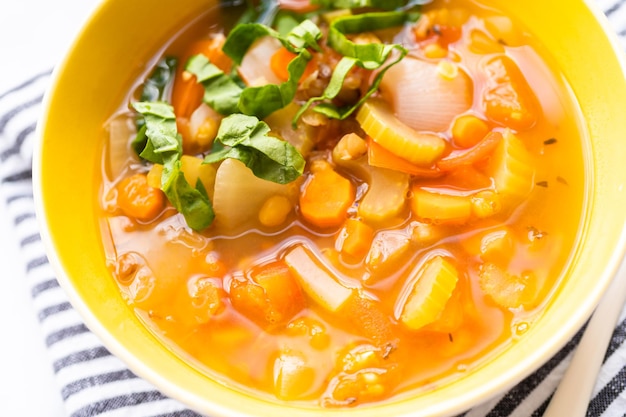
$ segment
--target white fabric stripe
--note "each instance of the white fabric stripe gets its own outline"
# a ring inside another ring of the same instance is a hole
[[[102,346],[101,342],[92,332],[87,332],[58,342],[49,347],[50,356],[55,360],[60,359],[68,355],[69,352],[83,351]]]
[[[69,309],[50,316],[48,317],[41,323],[45,330],[47,336],[63,331],[65,329],[84,324],[79,314],[73,309]],[[65,298],[62,302],[68,302]],[[59,303],[48,304],[51,305],[56,305]]]
[[[547,399],[551,396],[560,381],[570,362],[573,355],[571,352],[567,357],[556,366],[546,377],[527,397],[524,401],[523,400],[509,417],[526,417],[531,416],[534,411]]]
[[[89,387],[71,396],[66,400],[66,404],[69,410],[77,410],[89,404],[95,403],[104,399],[127,395],[134,392],[153,391],[154,387],[140,379],[135,378],[131,380],[122,380],[98,386]]]
[[[91,376],[110,372],[120,371],[128,368],[115,356],[106,356],[89,361],[89,363],[80,363],[65,367],[59,370],[56,375],[60,386],[63,387],[68,385],[76,381],[91,377]]]
[[[102,414],[102,417],[122,417],[147,416],[162,415],[182,411],[186,409],[182,404],[174,400],[167,399],[157,402],[159,403],[152,403],[142,404],[132,407],[132,412],[127,408],[122,408],[117,410],[113,410]]]

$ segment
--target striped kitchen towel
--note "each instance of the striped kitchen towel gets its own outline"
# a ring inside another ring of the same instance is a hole
[[[13,238],[19,242],[24,261],[26,280],[32,295],[35,312],[39,319],[60,392],[66,406],[67,415],[72,417],[105,416],[154,417],[199,416],[182,404],[165,396],[148,383],[137,377],[118,359],[111,355],[96,336],[89,331],[60,288],[45,254],[34,213],[31,162],[36,123],[41,110],[42,96],[50,81],[50,71],[45,71],[5,92],[0,92],[0,197],[5,201],[9,216],[15,227]],[[582,329],[569,343],[542,367],[508,392],[464,414],[464,417],[541,416],[551,395],[559,381],[582,334]],[[588,416],[626,417],[626,308],[618,322],[589,406]],[[597,0],[607,15],[626,50],[626,0]],[[4,276],[0,279],[21,279],[14,276]]]

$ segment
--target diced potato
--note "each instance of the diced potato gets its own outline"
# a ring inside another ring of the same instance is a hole
[[[196,156],[183,155],[181,158],[181,168],[186,180],[191,186],[195,188],[198,180],[202,183],[210,199],[213,200],[215,183],[217,172],[216,164],[204,164],[201,158],[195,157]]]
[[[296,400],[301,398],[306,395],[311,388],[315,379],[315,371],[314,364],[309,363],[303,353],[290,350],[288,351],[282,351],[278,356],[274,362],[273,372],[274,380],[274,392],[277,397],[284,400]]]
[[[163,166],[160,164],[153,164],[147,174],[147,179],[148,185],[154,188],[161,188],[162,184],[162,178]]]
[[[292,102],[283,108],[278,110],[267,116],[264,120],[270,128],[272,133],[278,136],[289,143],[297,149],[300,153],[306,157],[312,149],[315,143],[314,139],[316,134],[316,129],[300,120],[295,130],[292,126],[292,121],[296,114],[300,108],[296,103]]]
[[[366,258],[366,265],[371,271],[375,272],[392,268],[397,269],[398,262],[409,250],[411,241],[409,237],[404,233],[397,231],[381,231],[375,236],[368,254]]]
[[[474,234],[466,238],[461,239],[461,243],[465,250],[471,255],[480,257],[484,262],[490,262],[503,267],[507,265],[514,255],[515,247],[515,239],[513,231],[508,226],[503,226]]]
[[[424,190],[416,185],[412,191],[411,208],[414,215],[420,219],[430,221],[436,223],[464,223],[469,220],[472,214],[472,205],[470,197],[454,195],[436,193]]]
[[[472,214],[477,218],[481,219],[493,216],[501,211],[502,205],[500,195],[493,191],[489,190],[481,191],[471,196]]]
[[[361,220],[350,218],[346,222],[338,240],[339,249],[343,254],[353,258],[361,259],[369,250],[374,237],[374,230],[368,225]]]
[[[319,259],[303,246],[299,245],[290,250],[285,256],[284,260],[291,269],[305,293],[319,305],[323,308],[332,312],[336,312],[346,303],[353,293],[353,289],[348,288],[337,281]]]
[[[519,276],[511,274],[493,263],[488,262],[480,266],[479,273],[479,283],[481,288],[485,294],[492,298],[494,302],[504,308],[533,307],[534,305],[537,292],[537,281],[532,273],[523,274]]]
[[[226,297],[226,293],[223,289],[219,278],[215,278],[202,276],[197,276],[190,279],[182,292],[181,292],[173,299],[174,317],[176,321],[186,326],[195,326],[209,322],[211,318],[222,312],[225,306],[224,301]]]
[[[363,130],[376,142],[391,152],[417,165],[427,167],[431,166],[445,151],[446,143],[443,138],[435,134],[418,132],[400,121],[393,113],[390,107],[383,101],[379,99],[368,99],[361,107],[357,114],[357,118]]]
[[[220,165],[216,172],[213,202],[213,206],[215,214],[215,223],[223,233],[236,233],[241,230],[252,221],[258,219],[258,214],[262,206],[268,198],[274,195],[283,195],[294,202],[298,191],[296,184],[279,184],[256,177],[251,170],[238,160],[232,159],[226,159]]]
[[[413,330],[417,330],[435,321],[442,313],[458,281],[458,272],[452,264],[442,256],[437,255],[416,268],[410,275],[403,293],[408,294],[406,299],[399,298],[396,304],[396,310],[401,312],[398,318],[404,325]]]
[[[494,15],[485,18],[484,20],[486,29],[499,41],[508,46],[521,46],[524,42],[524,35],[508,16],[498,15]]]
[[[186,154],[195,154],[207,151],[210,147],[217,134],[219,126],[223,116],[218,113],[205,103],[202,103],[191,115],[189,119],[188,130],[189,135],[183,138],[183,149]]]

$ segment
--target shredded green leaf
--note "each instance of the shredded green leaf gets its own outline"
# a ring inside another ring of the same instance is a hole
[[[176,129],[176,118],[172,106],[163,102],[136,102],[131,105],[144,117],[145,127],[142,133],[146,139],[146,145],[139,155],[150,162],[163,164],[163,171],[161,179],[162,189],[170,202],[185,218],[188,225],[195,230],[203,230],[212,223],[214,216],[213,209],[206,192],[199,181],[194,189],[185,179],[181,170],[182,140]]]
[[[238,105],[243,89],[230,76],[226,74],[213,64],[209,60],[205,55],[199,54],[190,58],[186,65],[185,70],[196,76],[198,83],[202,84],[205,90],[203,101],[220,114],[227,115],[238,111]]]
[[[285,38],[272,29],[260,24],[254,23],[238,25],[228,36],[222,50],[236,63],[241,64],[246,52],[256,40],[265,36],[271,36],[279,40],[284,46],[298,55],[289,63],[287,70],[290,78],[282,84],[269,84],[261,86],[241,88],[230,76],[225,74],[214,65],[203,55],[197,55],[191,58],[187,64],[186,70],[195,75],[205,89],[204,100],[207,104],[220,113],[226,115],[234,113],[241,113],[262,119],[275,111],[284,107],[293,101],[298,87],[298,82],[304,73],[307,63],[312,57],[307,48],[319,49],[318,41],[321,37],[321,30],[309,20],[305,20],[293,28]]]
[[[376,43],[362,44],[356,44],[347,38],[345,34],[351,34],[377,30],[403,25],[410,17],[404,12],[378,12],[344,16],[333,21],[330,26],[328,41],[328,45],[343,55],[336,67],[329,83],[322,95],[309,99],[296,115],[292,123],[295,125],[303,113],[315,103],[319,103],[313,110],[330,118],[343,120],[351,114],[368,98],[377,90],[383,77],[387,70],[404,58],[408,52],[405,48],[398,44],[380,44]],[[356,104],[340,108],[329,102],[339,94],[345,79],[352,68],[357,65],[368,70],[373,70],[385,65],[377,74],[371,86]],[[396,56],[391,58],[393,51],[397,52]]]
[[[140,97],[140,101],[164,101],[169,95],[173,82],[178,61],[175,57],[163,57],[156,65],[149,76],[144,82]],[[134,151],[138,154],[144,149],[147,139],[145,136],[145,126],[143,117],[136,120],[136,125],[138,129],[138,133],[131,144]]]
[[[221,149],[206,156],[203,162],[208,163],[218,162],[228,158],[234,158],[241,161],[252,170],[257,177],[281,184],[286,184],[298,178],[303,173],[305,161],[302,156],[292,145],[285,141],[270,135],[270,129],[268,125],[255,117],[241,114],[234,114],[223,119],[218,132],[215,142],[226,146]]]
[[[407,2],[406,0],[310,0],[312,4],[317,4],[328,9],[339,9],[362,8],[368,7],[371,8],[376,8],[384,10],[393,10],[405,6]]]

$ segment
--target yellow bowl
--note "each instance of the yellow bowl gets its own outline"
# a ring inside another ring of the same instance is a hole
[[[112,352],[126,362],[135,373],[153,383],[166,394],[182,401],[198,411],[215,416],[258,415],[285,417],[319,415],[319,411],[295,409],[248,396],[210,379],[180,360],[148,331],[122,299],[115,283],[106,267],[96,212],[101,145],[98,140],[104,122],[123,100],[124,89],[144,71],[149,61],[182,23],[216,2],[208,0],[106,0],[95,12],[56,71],[53,83],[47,94],[34,163],[35,196],[43,237],[60,283],[89,326]],[[530,0],[522,2],[492,1],[497,7],[515,16],[544,43],[563,72],[580,104],[587,128],[588,190],[583,233],[564,284],[541,318],[521,339],[485,365],[454,382],[415,397],[358,410],[324,411],[326,416],[402,416],[435,416],[459,413],[511,387],[546,361],[577,331],[589,316],[617,269],[625,251],[626,181],[626,147],[623,140],[626,130],[626,88],[624,59],[605,19],[590,0]]]

